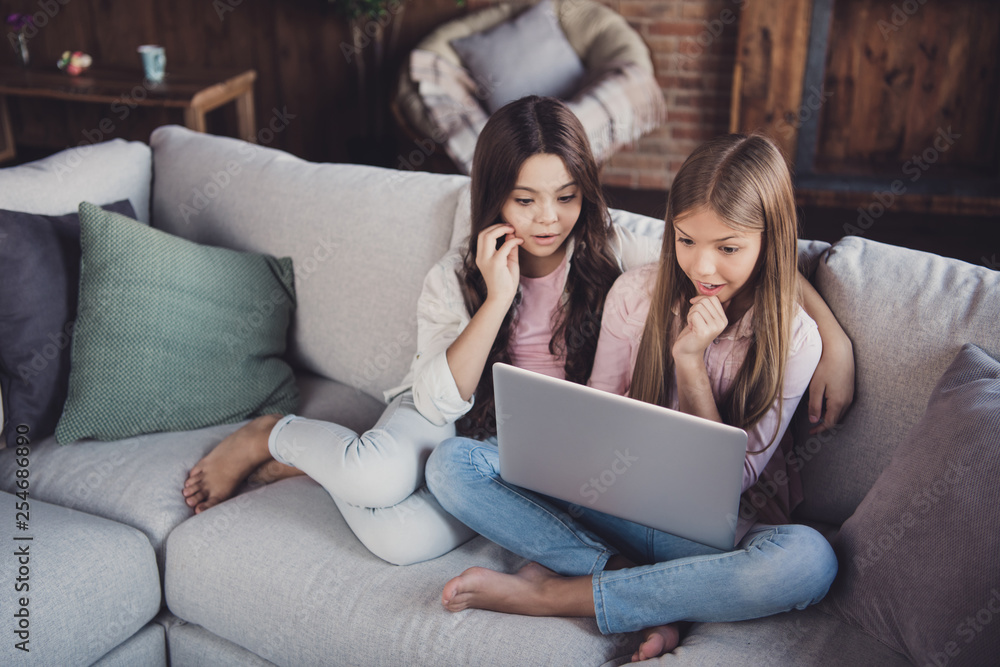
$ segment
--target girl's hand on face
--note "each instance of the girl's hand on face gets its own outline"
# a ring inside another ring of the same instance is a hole
[[[697,296],[691,299],[692,305],[689,311],[686,325],[675,340],[672,350],[675,363],[679,363],[686,358],[696,360],[702,364],[705,350],[725,329],[728,325],[728,320],[720,300],[715,296]]]
[[[514,227],[501,223],[486,228],[478,235],[476,263],[484,278],[487,289],[487,300],[497,299],[508,306],[513,302],[519,282],[519,269],[518,246],[523,244],[523,240],[514,236]],[[498,249],[498,241],[505,239]]]

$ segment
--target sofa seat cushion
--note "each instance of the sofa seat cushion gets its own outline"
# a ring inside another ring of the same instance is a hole
[[[0,645],[0,664],[89,665],[131,637],[155,616],[161,605],[160,583],[153,550],[148,539],[138,530],[109,520],[44,502],[37,498],[32,484],[28,498],[28,530],[15,530],[16,503],[22,500],[8,493],[0,493],[0,532],[6,553],[0,560],[0,575],[7,588],[4,592],[5,639]],[[26,653],[16,647],[21,641],[30,652]],[[16,615],[26,609],[24,622]],[[22,630],[28,634],[20,637],[13,631]],[[31,471],[39,470],[31,458]],[[15,477],[5,473],[4,479]]]
[[[856,390],[854,402],[842,423],[831,432],[803,440],[808,448],[801,453],[804,500],[796,516],[840,525],[853,513],[890,460],[895,450],[922,416],[934,386],[965,342],[975,344],[995,359],[1000,357],[1000,272],[924,252],[879,243],[857,237],[847,237],[835,243],[816,269],[816,286],[853,342],[856,367]]]
[[[480,537],[437,559],[404,567],[390,565],[371,554],[352,534],[324,488],[303,477],[287,479],[227,501],[182,524],[169,536],[165,592],[168,606],[174,614],[279,665],[382,664],[402,665],[483,664],[530,665],[600,665],[617,657],[630,655],[637,645],[638,635],[601,636],[593,619],[524,617],[477,610],[449,613],[440,606],[440,592],[446,581],[474,564],[513,572],[524,561]]]
[[[167,640],[172,665],[202,665],[214,667],[269,667],[274,664],[231,642],[211,633],[199,626],[181,622],[168,627]]]
[[[294,259],[297,306],[291,333],[291,356],[295,366],[356,387],[377,398],[400,382],[408,371],[416,346],[416,305],[424,275],[448,249],[459,191],[467,178],[354,165],[310,163],[280,151],[229,138],[207,135],[174,126],[158,128],[151,136],[156,177],[153,205],[154,227],[200,243]]]
[[[163,544],[170,531],[194,512],[184,504],[181,490],[190,468],[228,434],[242,423],[221,425],[198,430],[144,435],[115,441],[81,441],[68,445],[59,445],[54,436],[31,443],[31,494],[35,498],[110,519],[138,529],[146,535],[162,565]],[[16,463],[13,449],[0,451],[0,489],[12,492]]]
[[[167,667],[167,652],[166,633],[162,626],[153,621],[146,625],[134,635],[94,663],[91,667],[134,667],[138,665],[145,667]]]
[[[31,442],[31,497],[118,521],[141,530],[155,549],[162,570],[166,537],[178,524],[192,516],[193,512],[184,502],[181,490],[191,467],[222,440],[245,422],[195,430],[145,435],[116,441],[82,441],[67,445],[58,445],[53,437]],[[313,376],[303,376],[297,380],[302,396],[300,411],[303,416],[332,420],[361,432],[375,423],[385,405],[371,397],[345,385]],[[14,491],[16,460],[14,448],[0,451],[0,490]]]
[[[907,667],[912,664],[904,656],[858,630],[823,612],[813,606],[803,611],[793,611],[765,618],[729,623],[700,623],[693,625],[680,646],[671,653],[649,662],[653,665],[673,666],[700,665],[813,665],[855,667],[862,665],[877,665],[881,667]]]

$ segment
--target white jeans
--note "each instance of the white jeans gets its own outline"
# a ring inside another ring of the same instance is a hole
[[[300,469],[325,488],[360,541],[375,555],[397,565],[410,564],[441,556],[476,534],[446,512],[424,486],[424,466],[429,455],[439,443],[455,434],[454,425],[435,426],[415,409],[411,392],[406,392],[392,401],[372,429],[360,435],[338,424],[288,415],[277,423],[270,433],[269,450],[276,460]]]

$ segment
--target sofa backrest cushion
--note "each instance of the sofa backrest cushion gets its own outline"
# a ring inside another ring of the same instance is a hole
[[[0,170],[0,209],[48,215],[61,215],[76,212],[81,201],[105,203],[129,199],[138,221],[149,223],[151,175],[151,149],[144,143],[116,139],[106,142],[65,150],[40,160]]]
[[[800,452],[804,498],[796,517],[840,524],[851,515],[889,462],[896,448],[923,414],[934,385],[965,343],[974,343],[994,358],[1000,358],[1000,272],[936,255],[849,236],[835,243],[817,269],[815,283],[854,345],[856,380],[855,399],[842,424],[829,434],[808,438]]]
[[[449,247],[459,190],[468,178],[344,164],[313,164],[280,151],[234,139],[201,134],[176,126],[159,127],[151,136],[154,166],[153,226],[196,242],[293,259],[298,303],[291,332],[290,358],[295,366],[358,388],[381,400],[383,391],[400,383],[409,368],[416,344],[416,304],[425,274]]]

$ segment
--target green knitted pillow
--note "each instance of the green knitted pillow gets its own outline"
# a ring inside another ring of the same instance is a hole
[[[78,316],[73,333],[68,396],[55,432],[62,445],[83,438],[114,440],[151,432],[189,430],[216,424],[236,422],[260,414],[294,412],[299,398],[292,371],[282,358],[286,345],[286,333],[295,304],[292,260],[200,245],[141,224],[84,202],[79,207],[82,257]]]

